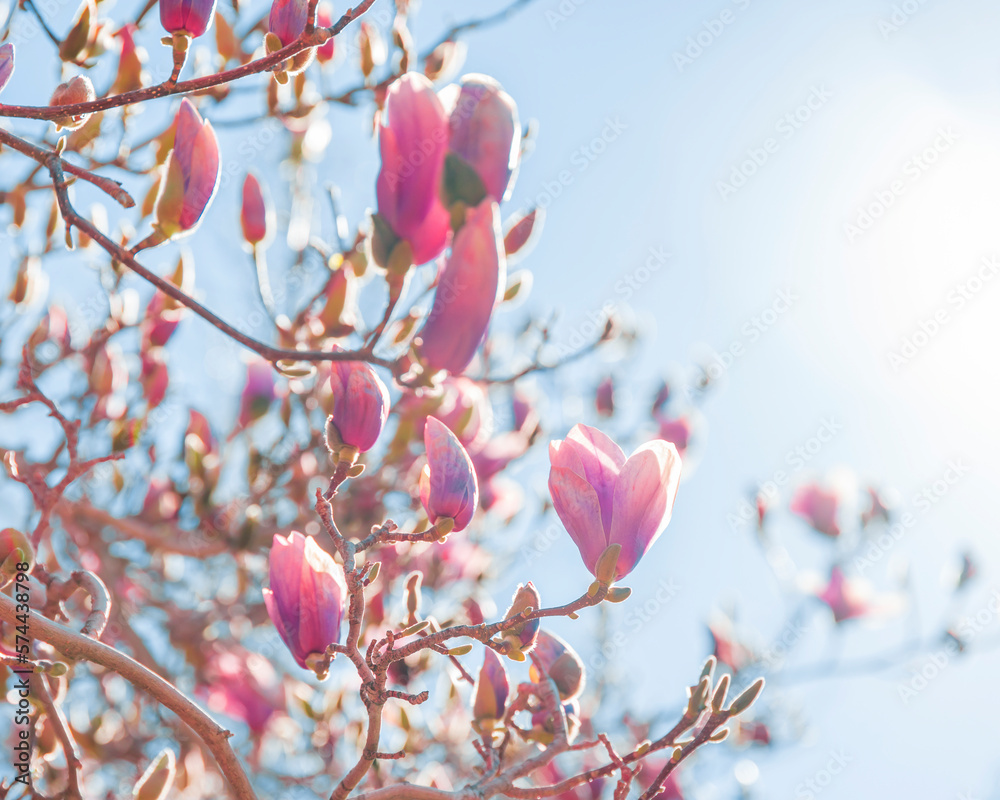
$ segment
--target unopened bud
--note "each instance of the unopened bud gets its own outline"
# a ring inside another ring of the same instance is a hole
[[[411,572],[406,579],[406,608],[411,618],[414,618],[419,608],[421,600],[421,593],[422,573],[418,572]]]
[[[722,676],[715,689],[712,699],[711,704],[713,712],[720,712],[724,706],[727,695],[731,677],[727,674]]]
[[[172,750],[165,749],[154,759],[135,785],[133,792],[133,800],[161,800],[166,797],[173,783],[176,771],[175,756]]]
[[[730,716],[736,716],[749,709],[759,696],[764,686],[765,682],[764,678],[758,678],[754,683],[740,694],[733,702],[728,710]]]

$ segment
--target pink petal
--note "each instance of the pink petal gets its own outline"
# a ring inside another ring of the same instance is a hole
[[[673,444],[658,440],[640,446],[628,459],[621,471],[614,495],[614,514],[609,542],[623,545],[618,565],[617,578],[623,577],[633,570],[639,560],[649,549],[669,522],[681,475],[681,460]]]
[[[600,517],[605,532],[611,532],[612,515],[615,487],[620,471],[626,460],[625,454],[618,445],[602,432],[594,428],[579,423],[572,429],[556,451],[558,458],[551,463],[571,469],[593,486],[599,500],[601,512]]]
[[[586,566],[593,574],[598,559],[608,544],[603,527],[600,522],[601,513],[597,494],[592,486],[582,477],[571,470],[553,466],[549,475],[548,486],[556,512],[580,552]]]

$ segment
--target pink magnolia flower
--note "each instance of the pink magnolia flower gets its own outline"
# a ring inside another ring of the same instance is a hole
[[[341,443],[353,447],[362,452],[369,450],[376,442],[387,419],[390,402],[387,388],[369,363],[355,361],[336,361],[331,364],[330,386],[332,391],[333,407],[329,421],[335,429]]]
[[[732,619],[722,614],[713,617],[708,624],[708,629],[713,641],[713,654],[719,663],[727,666],[734,672],[738,672],[753,661],[753,654],[743,642],[739,640]]]
[[[332,37],[316,49],[317,60],[322,64],[332,60],[335,54],[335,37]],[[319,27],[328,28],[332,26],[334,22],[332,8],[327,4],[324,3],[319,5],[317,12],[317,24]]]
[[[432,525],[445,518],[454,520],[453,530],[457,532],[466,528],[472,520],[478,501],[478,483],[471,459],[457,437],[444,424],[434,417],[428,417],[424,429],[424,439],[428,462],[422,470],[419,481],[421,502]]]
[[[251,246],[255,246],[265,241],[274,233],[275,223],[274,211],[257,176],[252,172],[247,172],[242,189],[242,200],[240,220],[244,238]]]
[[[323,655],[330,644],[339,642],[341,621],[346,600],[347,590],[342,570],[328,553],[320,548],[311,536],[305,536],[293,530],[286,539],[275,533],[269,561],[270,587],[262,590],[268,613],[280,636],[300,666],[310,668],[307,659],[312,654]]]
[[[410,244],[413,263],[420,264],[430,261],[444,250],[450,230],[450,216],[440,199],[439,190],[448,142],[448,119],[430,81],[422,75],[409,71],[389,87],[379,133],[379,142],[382,165],[376,183],[378,212],[396,235]]]
[[[841,532],[838,522],[838,514],[840,502],[840,495],[835,491],[825,489],[816,484],[808,484],[797,489],[790,503],[790,510],[803,518],[817,531],[832,538],[838,537]]]
[[[242,428],[259,419],[267,413],[277,396],[275,385],[274,371],[269,363],[262,361],[254,361],[248,367],[247,379],[241,398],[238,422],[238,426]]]
[[[431,371],[446,370],[454,375],[463,372],[472,360],[482,341],[498,299],[498,289],[504,285],[506,265],[499,225],[499,209],[495,203],[487,199],[477,207],[469,210],[465,223],[455,236],[450,256],[440,274],[431,311],[419,335],[418,353]]]
[[[195,229],[215,194],[220,179],[220,154],[215,134],[209,122],[203,120],[191,102],[185,97],[175,118],[174,146],[167,160],[164,176],[161,180],[154,213],[154,228],[166,239]]]
[[[845,577],[842,570],[839,566],[834,566],[831,571],[829,584],[816,596],[829,606],[834,615],[835,622],[840,623],[848,619],[866,615],[871,609],[865,593],[856,582]]]
[[[551,742],[557,730],[557,722],[554,714],[546,709],[542,708],[533,712],[531,716],[532,729],[530,736],[534,741],[544,744]],[[579,704],[576,700],[563,704],[563,713],[566,719],[566,729],[567,739],[571,744],[578,734],[581,726]]]
[[[564,701],[572,701],[580,695],[585,685],[586,673],[584,663],[577,653],[563,640],[554,634],[541,630],[538,635],[529,675],[535,684],[542,679],[543,673],[555,682],[560,698]]]
[[[274,0],[270,9],[268,30],[277,36],[283,47],[288,45],[295,41],[305,29],[308,15],[308,0]]]
[[[58,85],[51,96],[49,106],[73,105],[92,101],[96,99],[96,93],[90,78],[84,74]],[[82,127],[90,117],[90,112],[76,115],[56,117],[52,120],[57,129],[64,128],[70,130],[76,130]]]
[[[168,33],[186,34],[195,38],[203,35],[211,25],[215,11],[216,0],[159,0],[159,9],[161,24]]]
[[[515,654],[520,654],[522,658],[518,659],[509,650],[507,656],[523,661],[523,656],[533,650],[538,637],[541,619],[531,619],[505,631],[502,638],[508,642]],[[542,608],[540,595],[531,581],[517,587],[511,605],[505,613],[504,620],[510,619],[523,613],[529,608],[536,610]]]
[[[867,491],[869,496],[870,503],[869,508],[862,513],[861,520],[863,525],[866,526],[877,519],[887,523],[890,518],[890,502],[874,487],[868,487]]]
[[[556,512],[580,551],[586,566],[594,574],[599,556],[610,544],[620,544],[622,548],[617,565],[616,579],[620,579],[632,571],[669,522],[681,474],[681,460],[673,444],[657,439],[640,446],[627,459],[619,446],[599,430],[578,423],[563,440],[551,442],[549,450],[551,466],[548,484]]]
[[[269,662],[258,654],[245,652],[238,653],[225,651],[212,658],[206,671],[210,683],[198,692],[207,698],[209,708],[246,722],[252,732],[259,735],[264,731],[273,715],[285,709],[285,693],[279,677]]]
[[[685,455],[690,443],[692,428],[691,421],[685,417],[679,417],[674,419],[662,418],[659,421],[658,437],[675,445],[681,457]]]
[[[5,87],[13,73],[15,64],[15,48],[13,43],[8,42],[0,46],[0,92]]]
[[[482,732],[491,731],[504,714],[509,693],[509,684],[507,674],[499,657],[493,649],[486,648],[484,664],[479,673],[473,692],[473,718],[476,729]]]
[[[493,78],[479,74],[471,74],[463,77],[460,85],[447,86],[441,93],[442,103],[449,116],[450,138],[449,144],[450,150],[472,166],[482,181],[488,195],[498,202],[506,200],[513,185],[513,178],[518,166],[521,129],[516,106],[512,99]]]
[[[613,378],[610,376],[601,381],[596,390],[595,395],[595,406],[598,414],[604,417],[610,417],[614,415],[615,407],[614,394],[615,396],[615,386]]]

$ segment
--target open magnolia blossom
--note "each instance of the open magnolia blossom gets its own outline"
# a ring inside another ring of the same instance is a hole
[[[669,523],[681,475],[681,461],[674,444],[658,440],[641,445],[627,458],[619,446],[599,430],[579,423],[572,429],[564,440],[552,442],[549,447],[550,467],[548,484],[555,510],[579,550],[586,567],[596,576],[599,558],[610,545],[621,545],[615,576],[618,580],[630,573]]]

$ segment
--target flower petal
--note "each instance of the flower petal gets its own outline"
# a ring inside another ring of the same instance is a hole
[[[641,445],[628,459],[622,469],[614,493],[614,511],[609,542],[622,545],[616,577],[620,579],[632,571],[639,560],[649,549],[669,522],[681,475],[681,460],[673,444],[660,440]]]
[[[580,552],[587,569],[593,573],[599,556],[607,546],[607,542],[604,530],[601,524],[601,512],[597,494],[593,487],[582,477],[569,469],[553,466],[550,471],[548,485],[556,512]]]

